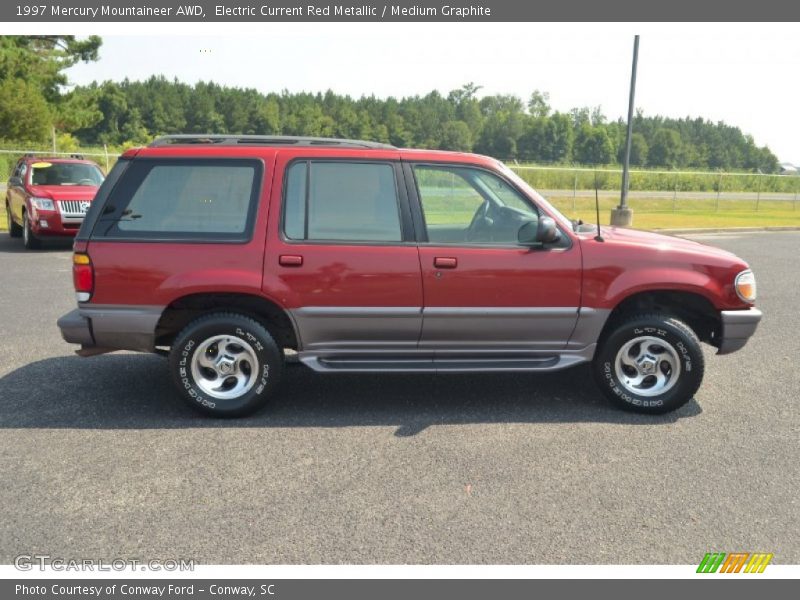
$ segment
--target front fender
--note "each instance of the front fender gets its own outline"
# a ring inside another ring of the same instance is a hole
[[[639,293],[651,291],[671,291],[692,293],[702,296],[715,306],[719,306],[720,300],[723,296],[723,290],[718,280],[707,273],[693,270],[670,268],[650,268],[624,270],[606,286],[598,300],[603,307],[612,308],[620,303],[626,298]]]

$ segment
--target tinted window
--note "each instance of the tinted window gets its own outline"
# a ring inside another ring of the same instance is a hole
[[[385,163],[352,163],[337,161],[333,162],[307,162],[293,164],[287,174],[284,209],[284,232],[288,238],[299,240],[385,241],[402,241],[398,200],[393,166]]]
[[[472,168],[416,165],[414,171],[428,235],[428,240],[433,243],[484,243],[517,244],[519,230],[523,223],[538,220],[538,214],[528,200],[501,178],[487,171]]]
[[[101,234],[140,238],[216,238],[245,239],[250,230],[257,200],[258,186],[262,168],[257,160],[143,160],[133,162],[110,198],[105,214],[98,219]],[[109,223],[109,227],[102,227],[102,223]]]
[[[305,225],[304,221],[306,194],[307,170],[307,162],[293,164],[287,172],[284,225],[284,230],[287,237],[291,239],[300,240],[305,239]]]
[[[31,185],[63,186],[99,186],[104,179],[101,171],[94,165],[82,163],[53,163],[45,161],[39,161],[31,164]]]

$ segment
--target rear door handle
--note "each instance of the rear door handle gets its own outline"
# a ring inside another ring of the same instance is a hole
[[[457,267],[457,258],[453,257],[434,257],[434,266],[437,268],[448,269],[452,269]]]
[[[303,262],[303,257],[300,255],[279,255],[279,263],[281,266],[292,267],[297,267],[302,266]]]

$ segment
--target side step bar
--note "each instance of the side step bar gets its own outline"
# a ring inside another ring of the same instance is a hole
[[[553,371],[573,366],[591,360],[591,354],[583,353],[574,353],[531,355],[501,355],[469,356],[447,355],[434,357],[426,356],[402,356],[380,355],[376,356],[352,355],[326,355],[321,353],[299,352],[299,358],[302,363],[318,372],[418,372],[441,373],[502,372],[518,372]]]

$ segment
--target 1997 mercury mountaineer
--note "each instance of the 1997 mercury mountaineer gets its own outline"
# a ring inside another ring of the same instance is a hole
[[[284,349],[296,350],[299,361],[318,372],[407,372],[552,371],[591,361],[599,389],[618,406],[650,414],[675,410],[693,397],[704,375],[702,340],[726,354],[742,348],[759,323],[754,276],[744,261],[727,252],[682,239],[617,228],[588,228],[569,221],[502,163],[491,158],[463,153],[403,149],[362,141],[288,137],[170,136],[125,153],[107,176],[75,240],[73,275],[78,307],[58,321],[63,336],[83,357],[121,349],[166,354],[177,390],[192,407],[216,416],[242,415],[258,409],[273,395],[284,368]]]

